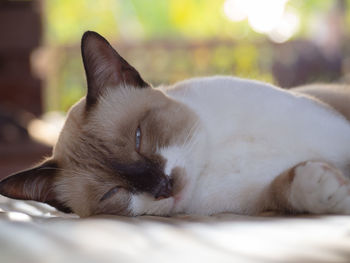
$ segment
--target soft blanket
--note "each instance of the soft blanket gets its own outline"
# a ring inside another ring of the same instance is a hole
[[[146,216],[132,218],[113,216],[98,216],[82,219],[74,215],[63,214],[48,206],[34,202],[11,200],[0,196],[0,262],[36,263],[59,262],[215,262],[350,262],[350,216],[309,216],[285,217],[269,214],[253,217],[230,214],[221,214],[213,216],[189,216],[183,215],[169,218]]]

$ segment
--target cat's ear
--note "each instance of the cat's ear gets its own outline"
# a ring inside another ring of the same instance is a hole
[[[54,185],[53,185],[57,171],[57,165],[54,160],[49,160],[33,168],[11,175],[0,182],[0,194],[10,198],[24,200],[32,200],[47,203],[51,205],[64,212],[71,212],[71,210],[63,204],[57,200],[56,196],[53,190]]]
[[[95,104],[99,96],[103,93],[105,88],[118,87],[120,84],[143,88],[144,87],[149,87],[149,84],[145,82],[135,68],[128,64],[113,48],[108,42],[107,40],[97,33],[92,31],[86,31],[82,38],[81,47],[82,57],[86,75],[88,89],[87,98],[87,106]]]

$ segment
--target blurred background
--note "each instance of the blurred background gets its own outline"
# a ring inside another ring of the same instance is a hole
[[[105,36],[125,59],[137,68],[145,80],[155,85],[172,83],[189,77],[219,74],[232,75],[266,81],[287,88],[311,82],[350,82],[350,0],[166,0],[0,0],[0,177],[27,167],[49,155],[68,108],[85,93],[86,86],[80,54],[80,38],[85,30],[94,30]]]

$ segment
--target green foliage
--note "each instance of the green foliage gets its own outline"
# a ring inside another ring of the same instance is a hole
[[[138,39],[142,37],[146,39],[161,38],[179,38],[186,39],[219,37],[220,38],[248,36],[256,34],[247,26],[247,22],[235,23],[230,22],[225,16],[223,12],[223,6],[224,0],[122,0],[118,1],[114,0],[101,0],[97,1],[87,0],[51,0],[46,1],[47,39],[48,43],[53,45],[62,44],[69,44],[76,43],[80,38],[83,31],[90,30],[95,30],[106,36],[117,37],[128,39]]]
[[[250,29],[246,20],[241,22],[232,22],[225,15],[223,11],[223,4],[226,0],[97,0],[49,0],[45,2],[46,14],[46,36],[50,45],[63,44],[70,44],[78,42],[82,33],[87,30],[94,30],[109,37],[127,39],[157,39],[161,38],[182,39],[209,39],[214,37],[221,39],[229,38],[236,39],[258,39],[264,37]],[[332,9],[335,1],[315,0],[289,0],[286,8],[292,8],[298,12],[301,20],[301,28],[300,33],[305,34],[314,16]],[[346,4],[350,5],[350,0],[346,0]]]
[[[45,2],[46,8],[46,28],[47,32],[46,37],[49,44],[54,45],[71,43],[75,43],[80,40],[82,32],[89,30],[94,30],[106,35],[113,35],[118,34],[117,22],[115,18],[118,8],[118,1],[110,0],[97,1],[91,0],[49,0]]]

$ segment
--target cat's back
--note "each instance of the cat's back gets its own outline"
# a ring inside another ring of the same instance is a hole
[[[286,117],[290,120],[297,119],[302,120],[305,116],[309,121],[311,117],[307,115],[315,115],[316,119],[321,118],[333,117],[333,119],[341,119],[340,114],[327,104],[311,98],[307,94],[311,93],[299,88],[300,92],[294,92],[279,88],[269,84],[257,81],[233,77],[215,76],[190,79],[177,83],[164,91],[171,97],[188,105],[201,115],[209,114],[213,113],[218,118],[229,115],[235,119],[247,118],[262,119],[271,117],[275,119],[282,116]],[[342,100],[346,100],[350,102],[350,91],[347,98],[343,97]],[[327,99],[332,101],[333,98],[327,94]],[[350,105],[347,109],[350,117]]]
[[[266,164],[281,157],[281,162],[289,158],[289,163],[294,163],[308,159],[322,158],[327,159],[336,159],[340,156],[350,156],[350,123],[340,114],[327,105],[302,94],[281,89],[265,83],[231,77],[210,77],[193,79],[178,83],[166,91],[169,96],[185,104],[196,112],[209,134],[208,139],[213,145],[220,146],[214,151],[223,152],[225,156],[234,156],[241,158],[246,155],[246,159],[258,159],[257,155],[266,160]]]
[[[190,79],[176,83],[176,84],[165,89],[165,92],[171,97],[182,102],[199,111],[202,111],[206,109],[215,109],[216,113],[223,107],[232,109],[238,107],[240,110],[246,107],[253,110],[254,106],[261,108],[269,105],[266,103],[260,103],[264,101],[273,100],[277,103],[283,104],[290,96],[284,91],[266,83],[234,77],[224,76],[214,76],[212,77],[202,77]]]

